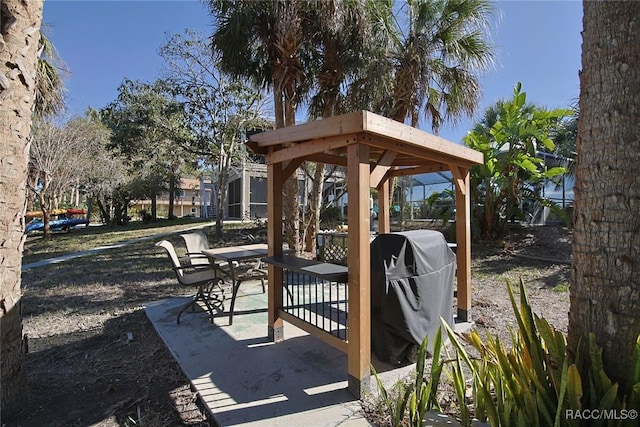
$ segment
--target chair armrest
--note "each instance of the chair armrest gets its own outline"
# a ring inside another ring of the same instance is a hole
[[[208,258],[201,252],[186,252],[186,255],[190,257],[204,258]]]

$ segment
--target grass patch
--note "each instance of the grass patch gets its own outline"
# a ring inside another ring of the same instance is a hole
[[[569,282],[565,281],[563,281],[559,283],[554,287],[552,288],[554,292],[563,293],[568,292],[569,288]]]
[[[104,226],[81,228],[68,232],[52,232],[51,236],[45,239],[42,234],[28,236],[23,250],[23,264],[31,263],[56,256],[82,251],[99,247],[151,236],[164,233],[170,233],[182,231],[200,225],[213,227],[214,223],[210,220],[178,219],[176,220],[164,220],[151,224],[144,224],[138,221],[132,222],[125,226],[120,226],[112,228]]]

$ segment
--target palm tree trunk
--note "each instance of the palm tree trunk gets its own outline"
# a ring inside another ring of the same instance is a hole
[[[25,407],[27,392],[24,370],[24,343],[22,333],[21,302],[21,274],[27,170],[29,152],[31,120],[36,91],[35,76],[43,1],[2,0],[0,35],[4,44],[0,64],[0,151],[3,166],[0,170],[0,192],[4,199],[0,207],[0,226],[3,242],[0,246],[0,258],[2,262],[0,273],[0,358],[2,365],[0,382],[2,421],[6,421]]]
[[[316,163],[312,187],[310,202],[310,216],[306,234],[305,251],[310,252],[314,251],[316,235],[320,227],[320,213],[322,205],[322,191],[324,187],[325,177],[325,163]]]
[[[588,352],[587,337],[592,331],[602,349],[605,372],[621,385],[621,390],[627,390],[633,352],[640,329],[640,246],[639,223],[640,177],[636,168],[640,161],[640,147],[638,141],[638,125],[640,121],[640,73],[636,65],[640,52],[640,34],[634,26],[640,16],[640,3],[628,1],[622,2],[584,2],[581,86],[577,149],[578,157],[575,191],[572,282],[570,289],[570,306],[568,338],[570,349],[575,353],[581,340],[581,352]]]
[[[298,199],[299,189],[297,171],[295,171],[285,182],[283,186],[283,208],[285,220],[285,232],[289,247],[297,253],[301,252],[300,235],[299,227],[300,223],[300,213]],[[284,122],[285,126],[295,126],[295,103],[292,96],[293,88],[289,88],[289,96],[286,89],[282,91],[283,97]]]

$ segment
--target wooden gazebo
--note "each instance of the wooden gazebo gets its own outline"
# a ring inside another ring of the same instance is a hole
[[[470,320],[471,296],[470,262],[471,258],[469,172],[470,166],[484,162],[481,153],[404,124],[367,111],[359,111],[353,113],[252,135],[247,144],[256,153],[266,155],[268,174],[268,249],[270,257],[283,256],[282,195],[283,183],[304,160],[346,166],[347,172],[348,213],[347,266],[348,314],[347,318],[348,338],[340,342],[307,325],[283,311],[283,265],[269,264],[268,316],[268,332],[270,339],[277,342],[284,339],[283,320],[287,320],[347,352],[348,362],[349,389],[357,396],[361,395],[370,376],[371,345],[370,340],[370,188],[377,189],[379,196],[379,232],[390,233],[389,210],[390,181],[391,177],[450,170],[455,181],[456,193],[457,317],[462,320]]]

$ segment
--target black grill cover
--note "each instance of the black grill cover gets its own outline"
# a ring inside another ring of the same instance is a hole
[[[443,317],[452,327],[453,323],[453,298],[456,261],[455,255],[449,247],[442,233],[431,230],[415,230],[404,232],[378,235],[371,244],[371,340],[374,353],[381,361],[396,365],[407,362],[407,357],[414,346],[420,345],[425,336],[429,336],[429,347],[432,347],[434,337]]]

